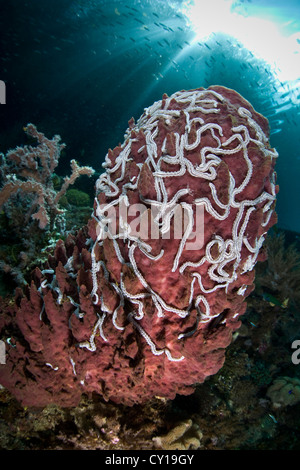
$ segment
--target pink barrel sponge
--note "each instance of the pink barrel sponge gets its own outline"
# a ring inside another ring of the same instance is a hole
[[[130,120],[123,144],[108,152],[104,163],[105,171],[97,181],[94,209],[88,228],[58,244],[45,269],[36,269],[27,292],[18,291],[13,305],[3,305],[0,321],[2,340],[6,342],[6,364],[0,365],[0,383],[11,391],[23,404],[41,406],[52,402],[65,406],[76,406],[82,393],[96,392],[108,400],[129,405],[143,402],[157,396],[174,399],[175,395],[192,393],[195,385],[219,370],[223,366],[225,349],[231,342],[232,334],[240,325],[240,317],[246,310],[245,299],[253,289],[254,267],[257,261],[264,259],[262,246],[268,230],[276,221],[275,206],[277,188],[274,167],[278,154],[268,143],[268,121],[235,91],[219,86],[177,92],[148,107],[137,122]]]

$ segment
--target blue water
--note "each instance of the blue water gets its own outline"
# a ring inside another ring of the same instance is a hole
[[[67,144],[66,154],[59,165],[63,175],[69,168],[69,161],[73,158],[100,171],[107,149],[121,143],[129,118],[138,118],[142,111],[165,93],[217,84],[235,89],[251,102],[254,107],[268,118],[271,126],[271,144],[279,151],[277,170],[280,189],[277,207],[279,218],[278,227],[300,232],[300,125],[300,0],[240,0],[183,1],[179,0],[50,0],[28,0],[1,1],[0,22],[1,37],[0,78],[6,85],[6,104],[0,106],[0,152],[25,142],[22,127],[31,121],[49,137],[58,133]]]

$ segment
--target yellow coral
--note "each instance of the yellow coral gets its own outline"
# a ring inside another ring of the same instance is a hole
[[[158,449],[169,450],[179,450],[198,449],[200,446],[200,442],[203,435],[202,434],[197,424],[193,423],[191,419],[187,420],[179,423],[173,428],[165,435],[156,437],[153,438],[153,442]]]

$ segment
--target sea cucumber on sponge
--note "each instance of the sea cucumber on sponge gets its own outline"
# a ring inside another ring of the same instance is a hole
[[[274,167],[278,152],[270,147],[268,121],[235,91],[219,86],[204,89],[176,92],[147,108],[137,122],[130,120],[123,143],[107,153],[104,165],[105,171],[97,180],[94,211],[87,227],[57,244],[55,251],[42,270],[36,268],[30,285],[23,291],[17,290],[14,302],[0,304],[0,323],[1,339],[6,342],[6,363],[0,366],[0,384],[6,387],[25,405],[43,406],[51,402],[66,406],[76,406],[82,393],[99,393],[107,400],[130,405],[144,402],[155,396],[173,399],[178,394],[192,394],[195,385],[219,370],[223,365],[225,351],[246,309],[246,298],[254,288],[254,265],[265,257],[262,247],[268,230],[276,221],[275,205],[277,189]]]

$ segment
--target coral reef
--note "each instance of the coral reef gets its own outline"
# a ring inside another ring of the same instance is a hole
[[[202,434],[200,450],[231,450],[240,449],[249,450],[268,449],[275,450],[300,449],[299,440],[300,424],[300,402],[287,406],[274,407],[272,401],[267,395],[268,389],[280,376],[299,377],[299,365],[295,365],[291,360],[291,347],[290,332],[300,331],[300,314],[292,306],[283,309],[280,305],[273,307],[254,291],[247,299],[248,308],[246,313],[242,318],[242,325],[234,334],[234,340],[226,350],[225,363],[220,371],[196,386],[194,394],[189,396],[178,396],[173,400],[158,398],[151,399],[144,405],[124,406],[105,401],[100,395],[83,396],[77,407],[63,408],[53,404],[41,409],[23,406],[5,389],[0,390],[0,449],[86,449],[123,450],[157,450],[155,438],[165,436],[175,429],[178,422],[183,423],[191,421]]]
[[[241,323],[240,318],[246,310],[245,300],[254,287],[254,267],[257,261],[265,259],[262,247],[267,231],[277,221],[274,209],[277,189],[274,168],[277,152],[268,145],[268,121],[253,109],[249,103],[233,90],[216,86],[206,89],[178,92],[155,103],[147,109],[136,124],[131,119],[123,144],[108,152],[104,166],[106,170],[97,181],[94,214],[86,228],[58,243],[53,254],[41,270],[37,268],[33,274],[31,284],[23,292],[18,288],[14,302],[2,301],[0,320],[1,338],[7,342],[7,363],[0,366],[0,383],[13,393],[23,405],[43,406],[52,403],[67,406],[77,405],[82,394],[96,392],[107,400],[128,405],[143,403],[156,396],[174,399],[177,394],[191,394],[196,385],[218,371],[224,363],[225,350]],[[149,224],[154,232],[148,233]]]
[[[271,400],[274,408],[279,408],[282,406],[294,405],[300,401],[300,379],[283,376],[284,377],[277,377],[273,383],[268,389],[266,394]]]
[[[278,230],[274,230],[267,239],[265,244],[268,256],[268,262],[260,265],[257,272],[257,281],[258,288],[263,288],[267,292],[272,293],[282,303],[286,299],[295,304],[300,305],[300,254],[296,246],[296,242],[287,245],[284,233]]]
[[[79,207],[82,206],[89,206],[90,204],[90,199],[88,194],[84,192],[77,189],[71,189],[66,192],[66,196],[67,200],[69,203]]]
[[[24,272],[32,267],[33,263],[38,264],[41,250],[46,246],[53,244],[53,237],[58,239],[57,234],[61,237],[64,233],[66,224],[64,211],[59,205],[60,200],[65,194],[70,185],[73,185],[79,176],[84,175],[91,176],[95,171],[90,167],[81,167],[75,160],[71,160],[72,173],[69,177],[65,177],[59,188],[55,189],[55,176],[54,171],[58,165],[60,156],[65,144],[60,144],[60,138],[57,134],[50,140],[43,133],[39,132],[33,124],[28,124],[25,130],[29,138],[37,142],[37,146],[27,145],[10,150],[5,154],[0,154],[1,163],[0,168],[0,207],[3,211],[1,222],[1,255],[0,268],[7,274],[11,274],[19,286],[25,283]]]
[[[200,430],[198,425],[194,423],[191,419],[187,420],[179,423],[165,435],[161,436],[154,437],[153,441],[158,449],[169,450],[185,450],[198,449],[200,446],[200,441],[203,436]]]
[[[0,449],[16,449],[21,450],[25,449],[88,450],[148,450],[156,449],[151,437],[157,434],[164,425],[168,406],[160,400],[153,400],[142,407],[125,408],[111,403],[106,403],[97,396],[92,399],[82,398],[77,407],[71,408],[61,408],[54,404],[48,405],[42,409],[34,408],[23,408],[5,391],[0,389]]]

